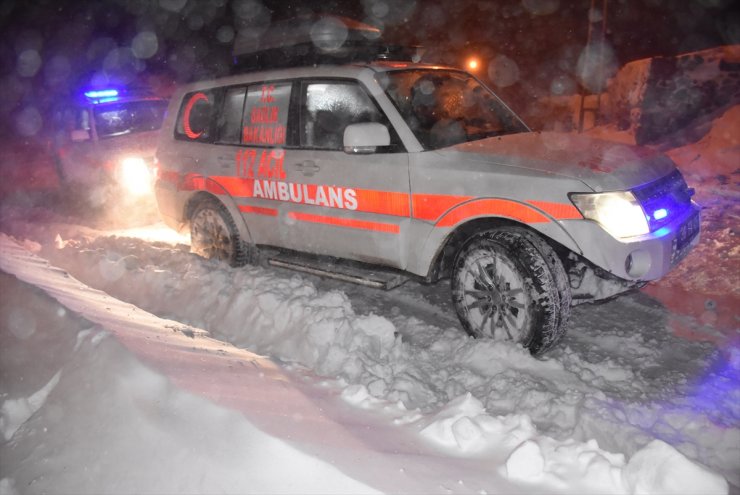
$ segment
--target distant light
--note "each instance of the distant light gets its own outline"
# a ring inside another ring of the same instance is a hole
[[[87,97],[91,99],[106,98],[117,97],[119,94],[118,90],[114,89],[107,89],[105,90],[98,90],[88,91],[83,94]]]
[[[105,103],[119,101],[119,98],[117,97],[107,97],[105,98],[101,98],[96,100],[94,103],[95,104]]]
[[[656,220],[660,220],[668,216],[668,210],[664,208],[661,208],[653,212],[653,218]]]
[[[479,63],[478,59],[474,58],[472,58],[467,61],[467,68],[473,71],[477,70],[479,67]]]

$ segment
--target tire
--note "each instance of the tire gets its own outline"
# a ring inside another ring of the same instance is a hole
[[[463,327],[469,334],[477,338],[490,338],[520,343],[534,355],[540,355],[553,347],[564,334],[570,311],[570,291],[563,265],[551,247],[537,235],[522,228],[507,227],[481,232],[471,237],[457,254],[453,266],[451,286],[453,303]]]
[[[251,261],[252,250],[242,239],[232,217],[224,205],[215,198],[207,198],[199,201],[194,209],[190,218],[191,251],[198,255],[208,259],[215,259],[226,262],[233,267],[243,266]]]

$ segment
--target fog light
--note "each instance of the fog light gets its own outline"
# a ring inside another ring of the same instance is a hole
[[[648,272],[651,267],[651,257],[649,253],[643,250],[635,250],[628,255],[625,261],[625,272],[631,277],[636,279],[644,276]]]

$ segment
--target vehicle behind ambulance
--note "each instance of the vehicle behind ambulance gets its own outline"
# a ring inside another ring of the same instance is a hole
[[[451,278],[452,299],[463,328],[473,336],[518,342],[536,355],[552,347],[564,333],[572,304],[606,299],[666,275],[699,240],[699,208],[691,200],[692,192],[669,157],[649,150],[596,140],[577,135],[532,132],[496,95],[473,76],[457,69],[412,63],[371,61],[258,71],[183,86],[173,97],[160,137],[157,154],[159,167],[155,190],[161,215],[172,228],[190,230],[193,252],[236,265],[259,261],[390,289],[410,276],[429,282]]]
[[[90,204],[99,205],[112,201],[131,200],[151,193],[154,177],[153,162],[158,135],[167,106],[167,100],[142,92],[119,89],[98,89],[84,92],[80,97],[57,107],[54,112],[53,154],[58,175],[65,192],[74,195],[85,194]]]

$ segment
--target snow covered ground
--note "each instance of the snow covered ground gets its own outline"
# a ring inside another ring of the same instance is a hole
[[[252,267],[234,269],[190,255],[187,242],[147,216],[102,219],[72,211],[64,201],[6,199],[0,218],[0,368],[0,494],[31,493],[229,492],[248,493],[725,493],[740,486],[740,335],[738,331],[738,174],[691,178],[704,206],[702,243],[670,277],[642,291],[602,305],[576,307],[566,339],[543,359],[536,359],[516,346],[470,339],[458,328],[445,283],[430,287],[411,282],[387,293],[270,268]]]

